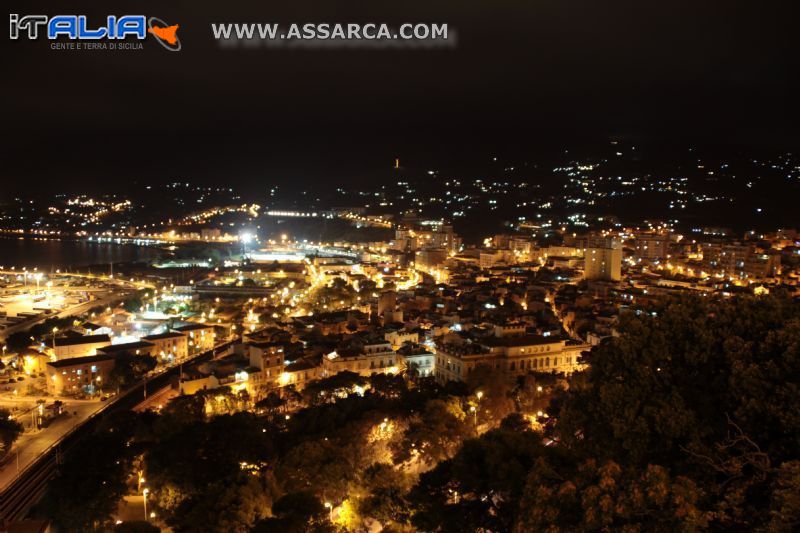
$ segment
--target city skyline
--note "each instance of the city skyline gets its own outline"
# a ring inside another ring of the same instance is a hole
[[[0,155],[0,531],[25,532],[157,533],[161,531],[212,533],[523,533],[545,531],[795,531],[800,523],[800,147],[795,5],[784,2],[706,2],[414,0],[398,3],[357,0],[279,4],[248,1],[224,4],[140,1],[133,5],[85,8],[74,3],[11,7]]]

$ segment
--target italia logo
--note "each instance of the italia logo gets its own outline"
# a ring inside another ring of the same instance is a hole
[[[178,24],[169,25],[160,18],[141,15],[124,15],[120,16],[108,15],[104,24],[93,26],[89,24],[85,15],[60,15],[54,16],[9,14],[9,37],[14,40],[24,38],[35,40],[39,38],[40,33],[50,40],[61,38],[80,41],[121,40],[131,38],[141,41],[146,40],[148,33],[165,49],[171,51],[181,51],[181,43],[177,34]]]

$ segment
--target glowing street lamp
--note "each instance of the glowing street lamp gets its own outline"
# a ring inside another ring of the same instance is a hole
[[[243,248],[243,256],[247,257],[246,256],[247,254],[246,250],[248,242],[249,243],[253,240],[253,236],[251,233],[245,232],[241,234],[240,233],[239,239],[242,244]]]
[[[149,516],[147,512],[147,497],[149,493],[150,492],[148,488],[144,488],[142,492],[143,496],[143,501],[144,511],[145,521],[148,521]]]

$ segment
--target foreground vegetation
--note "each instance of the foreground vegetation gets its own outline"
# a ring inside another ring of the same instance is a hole
[[[618,335],[589,354],[590,369],[561,383],[539,375],[510,384],[489,372],[477,373],[472,382],[441,387],[425,381],[410,383],[399,377],[340,375],[315,383],[301,394],[270,396],[253,406],[246,396],[215,391],[176,399],[160,413],[126,414],[105,420],[98,433],[68,459],[38,512],[53,518],[63,530],[113,530],[112,517],[120,496],[135,489],[139,471],[145,477],[156,517],[177,531],[336,531],[364,529],[377,522],[393,531],[584,531],[614,529],[659,531],[725,529],[792,531],[800,524],[800,305],[789,298],[773,297],[724,300],[689,298],[674,301],[650,314],[622,316]],[[529,417],[539,409],[544,394],[552,397],[546,415]]]

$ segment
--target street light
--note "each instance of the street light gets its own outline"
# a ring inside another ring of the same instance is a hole
[[[243,259],[246,258],[247,254],[247,245],[253,238],[252,234],[245,232],[240,235],[239,239],[242,243],[243,249]]]
[[[484,395],[484,391],[477,391],[476,393],[477,403],[477,407],[472,405],[471,410],[474,414],[475,418],[475,425],[477,429],[478,423],[477,417],[480,405],[480,402]]]
[[[147,510],[147,497],[149,493],[150,492],[148,488],[144,488],[142,492],[143,496],[143,500],[144,510],[145,521],[148,521],[149,515],[148,517]]]

